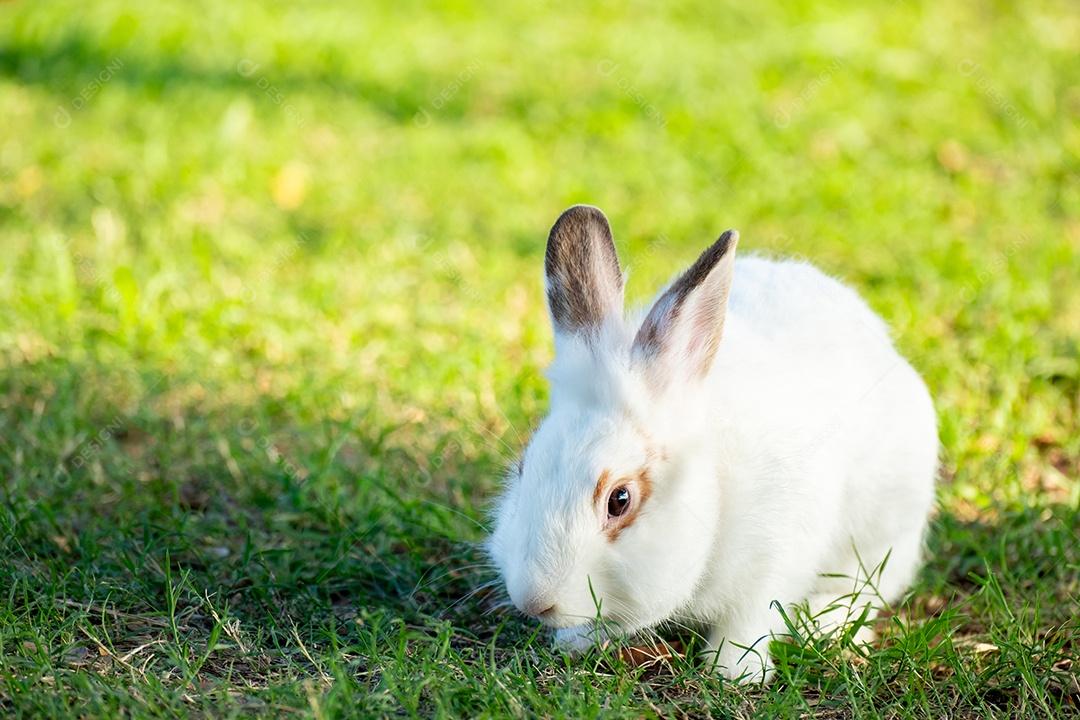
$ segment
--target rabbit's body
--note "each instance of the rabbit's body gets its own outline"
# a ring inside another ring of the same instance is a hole
[[[680,617],[714,625],[714,636],[749,646],[763,636],[762,630],[782,631],[780,614],[768,609],[769,599],[788,604],[809,600],[815,613],[860,590],[864,601],[898,601],[918,568],[927,516],[933,501],[938,446],[935,413],[923,381],[893,347],[884,324],[853,291],[808,264],[751,259],[737,260],[723,339],[707,379],[716,439],[729,463],[716,479],[721,489],[716,511],[720,518],[707,573]],[[755,664],[752,652],[741,665]]]
[[[568,211],[552,230],[547,263],[549,302],[556,331],[550,414],[535,435],[500,504],[490,548],[517,607],[556,627],[558,641],[578,648],[597,639],[592,623],[598,612],[630,633],[668,621],[707,626],[712,661],[730,676],[761,680],[769,677],[768,639],[785,628],[774,604],[809,603],[812,611],[823,611],[845,596],[857,616],[866,603],[898,600],[915,573],[933,493],[937,451],[936,421],[929,394],[918,375],[893,347],[884,324],[853,291],[806,264],[750,258],[733,262],[736,235],[727,234],[658,297],[646,315],[623,321],[621,278],[606,222],[598,210],[578,206]],[[848,608],[832,610],[824,620],[841,623]]]

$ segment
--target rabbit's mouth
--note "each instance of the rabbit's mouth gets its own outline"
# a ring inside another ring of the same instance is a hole
[[[571,653],[581,653],[592,647],[608,647],[612,642],[619,643],[626,641],[630,636],[624,629],[613,623],[602,621],[598,623],[594,621],[584,624],[556,630],[554,639],[556,647]]]
[[[584,629],[590,628],[596,625],[596,619],[595,615],[585,615],[556,612],[551,612],[540,616],[539,619],[548,627],[557,631]]]
[[[648,625],[641,622],[641,618],[628,616],[624,613],[610,612],[605,607],[602,614],[595,610],[588,614],[579,614],[567,612],[554,613],[539,617],[543,624],[559,633],[596,633],[598,628],[607,636],[622,636]]]

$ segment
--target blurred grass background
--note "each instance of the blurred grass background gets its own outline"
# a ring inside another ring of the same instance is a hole
[[[568,204],[593,203],[610,215],[634,300],[642,301],[726,227],[741,230],[740,252],[804,256],[854,285],[891,324],[900,347],[927,379],[939,408],[945,465],[933,558],[913,603],[932,615],[995,582],[1001,587],[964,630],[987,644],[1011,637],[1020,658],[1052,628],[1073,622],[1043,670],[1022,678],[1045,703],[1053,667],[1076,655],[1080,486],[1080,17],[1069,3],[882,2],[856,7],[838,3],[742,4],[404,3],[5,3],[0,34],[0,473],[3,480],[0,634],[1,706],[47,712],[154,712],[195,707],[228,713],[340,703],[377,712],[476,714],[487,689],[466,682],[452,700],[398,677],[436,677],[435,667],[392,655],[398,638],[372,618],[400,618],[423,638],[463,633],[521,663],[517,648],[498,645],[496,628],[524,643],[532,628],[460,599],[489,576],[463,541],[478,541],[498,474],[547,405],[542,371],[552,352],[539,272],[548,227]],[[110,626],[102,607],[140,617],[169,616],[169,639]],[[524,704],[540,715],[576,707],[547,684]],[[213,611],[251,636],[212,642]],[[1014,710],[1031,698],[1007,683],[999,706]],[[247,689],[213,663],[245,661]],[[117,638],[115,653],[87,639],[88,626]],[[681,708],[679,696],[647,684],[653,702]],[[737,703],[796,702],[778,690]],[[577,694],[610,685],[573,676]],[[142,688],[144,703],[124,698],[128,687]]]

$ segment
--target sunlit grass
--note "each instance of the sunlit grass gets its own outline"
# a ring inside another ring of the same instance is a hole
[[[623,6],[538,3],[261,6],[253,3],[7,3],[0,35],[0,701],[4,714],[72,716],[205,714],[629,716],[705,713],[750,716],[1062,717],[1077,712],[1080,573],[1080,123],[1080,20],[1064,2],[991,7],[902,1],[853,8],[840,4]],[[600,205],[611,218],[634,301],[642,301],[725,228],[741,230],[740,252],[803,256],[854,285],[891,324],[898,344],[929,382],[939,408],[944,469],[928,564],[909,602],[883,623],[883,641],[862,651],[816,638],[776,647],[780,681],[767,690],[727,687],[686,660],[644,669],[625,666],[614,648],[573,662],[551,652],[543,633],[475,589],[494,578],[474,544],[485,536],[485,509],[504,467],[547,405],[542,371],[552,353],[540,275],[545,234],[560,210],[577,201]]]

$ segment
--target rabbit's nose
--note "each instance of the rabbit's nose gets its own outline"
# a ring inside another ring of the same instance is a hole
[[[551,603],[549,599],[545,598],[537,598],[525,601],[520,604],[519,608],[524,614],[541,619],[553,613],[555,609],[555,604]]]

